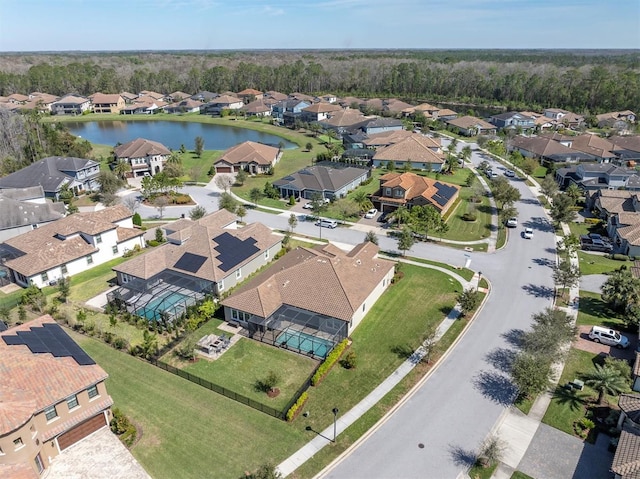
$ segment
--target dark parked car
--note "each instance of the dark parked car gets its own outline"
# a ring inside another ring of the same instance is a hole
[[[595,251],[609,253],[613,252],[613,245],[609,242],[602,239],[594,239],[587,235],[581,235],[580,238],[581,249],[587,251]]]

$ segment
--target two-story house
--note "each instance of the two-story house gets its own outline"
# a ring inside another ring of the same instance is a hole
[[[512,111],[494,115],[490,117],[490,123],[494,125],[498,128],[502,128],[515,129],[519,128],[525,130],[535,128],[535,119],[532,117],[524,115],[521,113]]]
[[[303,109],[309,107],[312,103],[309,101],[305,101],[293,98],[290,98],[274,104],[272,108],[272,115],[278,122],[287,126],[293,125],[296,119],[301,117]]]
[[[640,185],[640,177],[636,174],[635,170],[619,167],[609,163],[582,163],[576,166],[561,168],[556,171],[556,179],[563,189],[573,182],[583,190],[596,190],[601,188],[614,189],[626,188],[636,190]]]
[[[91,101],[87,98],[74,95],[66,95],[51,104],[51,110],[52,114],[63,115],[71,114],[72,115],[79,115],[86,111],[90,110],[91,106]]]
[[[110,113],[119,114],[121,110],[125,107],[125,100],[120,94],[104,94],[98,92],[91,96],[92,109],[94,113]]]
[[[64,203],[47,201],[41,185],[28,188],[12,189],[4,189],[0,190],[0,233],[0,242],[27,232],[62,218],[66,215],[66,209]]]
[[[110,409],[113,402],[106,389],[105,381],[109,375],[88,356],[48,314],[1,332],[0,333],[0,418],[0,478],[37,478],[46,476],[54,458],[74,444],[78,443],[92,433],[107,426],[112,417]]]
[[[144,231],[133,227],[131,211],[125,205],[117,205],[96,211],[77,213],[44,225],[25,233],[6,240],[4,246],[5,253],[13,258],[5,262],[5,266],[8,270],[12,281],[21,286],[26,287],[33,283],[40,288],[56,282],[62,277],[71,276],[123,255],[127,251],[146,246],[143,237]]]
[[[331,116],[335,112],[342,110],[342,108],[338,105],[323,102],[319,102],[302,109],[301,116],[301,121],[308,122],[317,122],[325,120]]]
[[[153,176],[162,171],[166,162],[171,154],[170,150],[162,144],[158,142],[142,138],[137,139],[118,146],[114,148],[114,156],[116,162],[126,162],[130,164],[132,176],[136,177],[145,176]]]
[[[441,150],[439,142],[435,141],[431,138],[419,133],[414,133],[400,140],[385,147],[379,147],[372,158],[374,167],[386,167],[391,163],[398,169],[409,166],[413,169],[418,169],[437,172],[441,170],[445,162],[445,157]]]
[[[368,136],[386,132],[402,130],[404,129],[404,125],[401,120],[394,118],[375,117],[364,119],[361,123],[355,126],[354,129],[358,129],[362,131]]]
[[[214,98],[200,108],[200,112],[203,113],[215,115],[221,115],[223,110],[240,110],[244,105],[243,100],[233,96],[227,95],[221,95]]]
[[[46,157],[0,179],[0,189],[11,188],[26,188],[41,185],[46,197],[58,200],[61,189],[66,185],[76,194],[97,190],[99,186],[97,179],[99,175],[99,164],[93,160],[69,157]]]
[[[163,107],[163,110],[167,113],[177,113],[181,114],[188,113],[195,113],[199,112],[204,103],[190,98],[188,98],[172,103]]]

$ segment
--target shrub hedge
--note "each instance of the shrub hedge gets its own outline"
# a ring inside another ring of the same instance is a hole
[[[286,421],[289,422],[293,421],[297,415],[299,411],[305,404],[308,398],[308,394],[305,390],[300,396],[296,402],[291,406],[286,415]]]
[[[314,374],[311,379],[311,384],[314,386],[318,384],[328,373],[335,364],[338,361],[348,345],[348,339],[345,339],[337,345],[325,359],[324,361],[318,368]]]

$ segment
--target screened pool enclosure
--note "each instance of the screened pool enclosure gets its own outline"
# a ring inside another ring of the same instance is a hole
[[[131,280],[122,286],[107,294],[107,299],[110,304],[114,304],[119,310],[126,310],[131,314],[145,318],[151,321],[171,321],[186,312],[187,307],[191,306],[204,299],[206,295],[211,294],[213,289],[213,282],[183,275],[169,270],[166,270],[159,275],[147,281],[136,279]]]
[[[337,343],[346,338],[348,323],[344,321],[291,306],[282,305],[275,313],[266,319],[256,316],[251,316],[247,322],[247,336],[253,339],[290,350],[319,359],[324,359]]]

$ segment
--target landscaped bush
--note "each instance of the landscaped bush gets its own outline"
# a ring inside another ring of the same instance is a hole
[[[305,390],[300,396],[296,402],[291,406],[286,415],[286,419],[288,422],[293,421],[299,412],[306,402],[308,398],[308,394]]]
[[[348,339],[344,339],[331,351],[324,361],[318,368],[314,374],[311,379],[311,385],[316,386],[324,378],[339,359],[347,347],[348,345]]]
[[[473,222],[477,220],[477,216],[475,213],[471,212],[467,212],[462,215],[462,220],[470,222]]]
[[[117,435],[120,439],[127,447],[131,447],[135,441],[137,435],[137,431],[134,425],[129,420],[117,407],[112,410],[113,418],[110,423],[110,427],[112,432]]]
[[[355,368],[357,364],[357,360],[355,352],[353,350],[349,350],[341,362],[341,365],[346,369],[353,369]]]
[[[613,254],[612,257],[613,260],[622,261],[627,261],[629,260],[629,256],[622,254]]]
[[[135,213],[132,218],[132,223],[137,226],[142,226],[142,221],[141,217],[139,213]]]
[[[190,203],[191,199],[190,196],[186,195],[178,195],[174,197],[173,202],[174,204],[181,205]]]
[[[160,243],[158,241],[154,240],[148,240],[147,243],[147,245],[151,247],[155,247],[159,246]]]
[[[597,218],[586,218],[584,219],[585,223],[596,225],[601,223],[602,221],[601,219]]]

